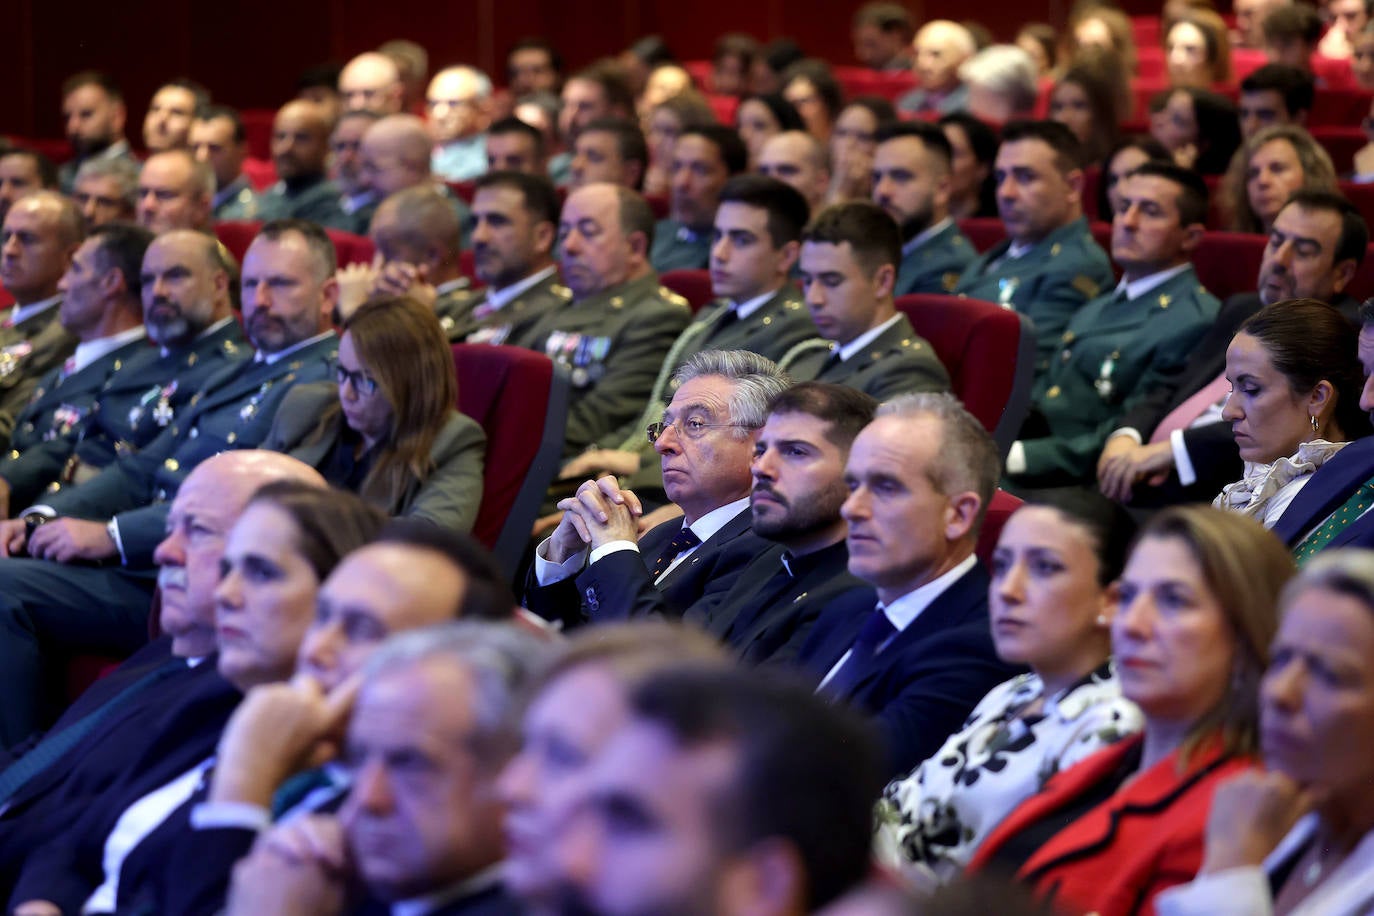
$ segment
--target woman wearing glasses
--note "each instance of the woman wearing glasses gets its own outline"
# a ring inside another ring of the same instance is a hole
[[[481,499],[485,437],[477,423],[455,411],[456,383],[450,348],[434,312],[412,299],[399,297],[374,300],[358,308],[343,325],[335,382],[295,386],[283,402],[264,447],[286,452],[318,469],[332,485],[355,492],[390,515],[423,518],[450,529],[470,531]]]

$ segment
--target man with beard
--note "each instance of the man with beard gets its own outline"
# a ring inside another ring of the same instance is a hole
[[[118,224],[96,229],[78,251],[63,283],[65,295],[62,320],[66,324],[66,303],[76,297],[125,306],[142,317],[142,327],[156,347],[149,347],[140,339],[113,350],[47,379],[18,422],[10,453],[0,461],[0,485],[6,508],[0,515],[24,509],[49,488],[88,480],[123,453],[141,450],[174,421],[209,377],[249,356],[238,323],[232,319],[230,293],[232,266],[225,263],[214,239],[198,232],[177,229],[154,239],[147,230]],[[76,362],[81,363],[84,344],[77,347]]]
[[[697,622],[728,645],[748,664],[792,663],[823,608],[842,593],[868,585],[848,572],[847,525],[839,510],[849,494],[843,473],[854,438],[871,421],[878,404],[872,397],[845,386],[806,381],[776,396],[757,442],[751,469],[754,483],[750,502],[754,533],[780,546],[759,556],[738,577],[733,588]]]
[[[978,253],[949,216],[952,149],[943,131],[936,125],[923,122],[905,122],[881,129],[874,157],[872,198],[898,225],[902,241],[902,255],[893,292],[894,296],[921,293],[950,293],[965,269]]]
[[[344,213],[340,205],[340,189],[325,178],[329,147],[330,125],[323,110],[312,102],[296,100],[285,104],[277,114],[273,127],[271,150],[279,181],[259,197],[258,217],[265,220],[288,218],[305,220],[353,232],[357,221]]]
[[[238,361],[210,377],[181,416],[138,453],[119,454],[109,466],[85,482],[59,490],[27,510],[22,518],[0,524],[0,596],[0,669],[9,697],[31,692],[42,676],[48,654],[70,652],[70,639],[80,637],[85,651],[130,652],[146,641],[146,614],[152,588],[151,551],[165,531],[167,504],[189,472],[203,460],[224,450],[254,448],[266,437],[278,407],[292,385],[331,378],[337,339],[329,328],[337,297],[335,250],[327,235],[314,223],[284,220],[267,224],[247,250],[242,275],[243,312],[248,336],[256,349],[255,359]]]
[[[59,168],[59,184],[65,193],[71,193],[78,168],[86,162],[99,158],[118,158],[137,163],[124,136],[127,115],[121,89],[110,76],[96,71],[86,71],[72,76],[64,83],[62,111],[67,139],[73,151],[73,158]]]
[[[721,191],[729,178],[745,171],[748,165],[748,153],[742,141],[733,129],[715,125],[687,129],[681,133],[674,145],[670,170],[671,192],[671,215],[657,224],[650,259],[656,271],[705,268],[709,264],[712,224]]]
[[[1292,196],[1276,217],[1264,253],[1257,284],[1259,292],[1235,294],[1226,301],[1205,335],[1196,341],[1182,370],[1171,378],[1159,380],[1121,419],[1107,440],[1097,461],[1098,483],[1103,494],[1116,501],[1152,506],[1211,500],[1223,486],[1241,477],[1242,465],[1229,423],[1220,418],[1229,386],[1225,377],[1225,353],[1240,325],[1263,306],[1291,298],[1315,298],[1330,303],[1358,327],[1359,303],[1344,292],[1365,256],[1369,235],[1365,221],[1351,204],[1336,193],[1301,189]]]
[[[561,619],[568,626],[654,615],[689,616],[713,606],[731,587],[743,568],[769,545],[751,533],[749,461],[772,399],[786,388],[788,382],[771,361],[745,350],[707,351],[694,355],[675,374],[676,391],[661,420],[647,431],[660,457],[664,490],[684,515],[638,534],[638,499],[609,476],[583,483],[575,495],[558,503],[564,514],[553,534],[538,545],[526,606],[549,619]]]

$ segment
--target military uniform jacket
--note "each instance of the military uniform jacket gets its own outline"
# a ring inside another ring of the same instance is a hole
[[[193,398],[184,414],[140,452],[122,456],[93,479],[55,493],[43,502],[59,515],[91,519],[116,519],[124,556],[130,566],[150,566],[152,550],[163,536],[168,500],[172,499],[184,478],[202,460],[229,449],[256,448],[265,440],[279,405],[293,384],[329,379],[337,352],[337,337],[331,333],[274,362],[240,360],[209,379]]]
[[[669,218],[661,220],[655,225],[653,246],[649,257],[654,269],[660,273],[682,269],[704,269],[708,266],[712,232],[708,229],[700,232],[690,229],[680,222]]]
[[[63,363],[75,350],[77,339],[64,328],[58,319],[61,305],[60,301],[17,325],[0,327],[0,447],[7,447],[18,416],[31,399],[41,377]]]
[[[254,220],[259,218],[258,196],[246,176],[241,175],[216,196],[221,200],[214,208],[213,215],[214,220]]]
[[[575,454],[641,413],[671,345],[692,319],[685,300],[658,284],[657,276],[651,273],[547,314],[529,333],[527,348],[542,352],[569,371],[572,386],[564,453]]]
[[[1043,486],[1091,480],[1102,447],[1126,410],[1164,379],[1177,374],[1216,316],[1221,303],[1200,285],[1192,266],[1133,300],[1116,300],[1115,292],[1093,299],[1076,314],[1061,337],[1060,349],[1046,373],[1037,378],[1032,403],[1048,425],[1047,436],[1023,440],[1027,466],[1019,481]]]
[[[956,223],[950,219],[948,224],[903,257],[898,269],[894,290],[894,296],[913,294],[949,294],[954,290],[962,274],[977,255],[976,249],[959,230]]]
[[[466,324],[457,324],[450,333],[450,339],[469,343],[504,344],[530,348],[532,343],[531,333],[539,322],[548,315],[564,309],[572,300],[571,291],[561,282],[555,269],[548,276],[531,286],[499,309],[478,317],[478,311],[488,304],[487,293],[469,293]]]
[[[781,368],[795,381],[818,381],[845,385],[861,390],[881,401],[902,393],[950,390],[951,382],[947,371],[928,342],[917,335],[908,318],[899,312],[896,321],[860,352],[845,360],[830,359],[837,348],[833,342],[817,338],[798,344],[781,362]]]
[[[972,262],[955,288],[956,293],[1014,308],[1032,319],[1037,335],[1037,376],[1045,371],[1073,314],[1088,301],[1114,284],[1113,273],[1107,254],[1094,242],[1085,218],[1081,217],[1050,233],[1021,258],[1006,259],[992,266],[1009,251],[1011,241],[1005,239]]]
[[[19,421],[8,457],[0,461],[0,474],[11,486],[11,510],[26,508],[46,487],[60,480],[72,456],[97,469],[107,466],[120,454],[140,450],[173,422],[207,378],[248,355],[238,322],[229,318],[220,328],[205,334],[186,349],[165,354],[142,338],[109,354],[59,383],[57,371],[47,375]]]
[[[303,219],[328,227],[350,232],[357,232],[355,218],[344,213],[340,201],[341,192],[335,184],[321,175],[290,188],[284,181],[279,181],[258,197],[258,219],[266,221],[287,217]]]

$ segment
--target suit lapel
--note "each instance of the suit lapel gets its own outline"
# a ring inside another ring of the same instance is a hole
[[[722,549],[737,537],[751,529],[752,519],[748,506],[698,546],[696,550],[673,569],[658,583],[660,590],[666,590],[670,587],[702,561],[703,557],[708,556]],[[670,539],[677,529],[668,534]]]
[[[1274,534],[1290,545],[1298,538],[1324,520],[1354,493],[1355,489],[1374,476],[1374,437],[1368,437],[1353,442],[1318,469],[1272,528]],[[1349,539],[1345,534],[1365,519],[1361,519],[1343,531],[1329,546],[1333,547]]]

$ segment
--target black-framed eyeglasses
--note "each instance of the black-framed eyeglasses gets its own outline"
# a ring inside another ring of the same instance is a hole
[[[378,381],[361,371],[349,371],[341,365],[335,365],[335,375],[337,384],[341,387],[348,381],[358,395],[364,397],[369,397],[376,393],[378,386]]]
[[[708,430],[723,428],[748,428],[746,424],[732,423],[709,423],[696,418],[679,418],[667,423],[661,422],[649,424],[646,430],[648,440],[651,444],[656,442],[669,427],[675,427],[679,435],[691,439],[699,439],[705,435]]]

